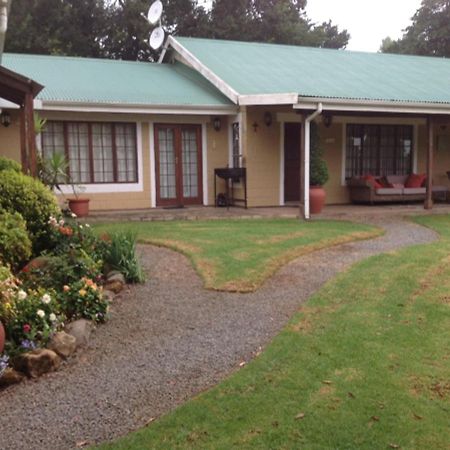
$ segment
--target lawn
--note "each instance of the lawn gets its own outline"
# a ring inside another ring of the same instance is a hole
[[[99,231],[130,230],[138,234],[139,241],[168,247],[183,253],[190,258],[196,270],[203,279],[206,288],[220,290],[246,292],[254,290],[268,277],[284,264],[297,257],[315,250],[358,239],[366,239],[380,234],[381,230],[369,226],[340,221],[325,221],[303,222],[293,219],[250,219],[248,220],[198,221],[142,222],[105,224],[96,226]]]
[[[380,255],[359,263],[324,286],[293,319],[260,356],[213,389],[199,396],[145,428],[112,444],[105,444],[102,449],[268,449],[449,449],[450,437],[450,217],[426,217],[417,221],[441,232],[441,241]]]

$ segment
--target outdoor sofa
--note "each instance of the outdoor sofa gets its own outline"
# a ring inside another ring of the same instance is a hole
[[[389,175],[384,177],[376,178],[374,176],[368,175],[361,177],[354,177],[347,181],[350,194],[350,199],[352,203],[367,203],[371,204],[383,202],[396,202],[419,201],[425,200],[426,194],[426,175],[413,174],[409,175]],[[435,200],[447,201],[447,197],[449,189],[445,186],[434,185],[432,188],[433,196]]]

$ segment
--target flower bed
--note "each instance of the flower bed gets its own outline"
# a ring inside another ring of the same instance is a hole
[[[110,300],[115,295],[107,291],[109,286],[116,292],[124,286],[126,280],[117,270],[107,276],[112,269],[120,269],[124,262],[122,256],[118,262],[117,241],[123,241],[123,236],[100,238],[95,235],[88,224],[79,223],[74,215],[65,218],[61,212],[52,215],[44,222],[42,215],[25,219],[15,208],[14,198],[16,194],[10,186],[2,199],[2,171],[0,166],[0,197],[4,202],[0,207],[0,214],[13,220],[20,225],[20,233],[13,233],[14,226],[0,227],[0,321],[6,332],[5,349],[0,348],[0,385],[8,385],[24,378],[18,371],[30,376],[36,376],[59,367],[60,359],[70,356],[84,339],[79,333],[82,328],[88,333],[92,327],[85,325],[105,322],[108,318]],[[52,200],[45,187],[35,180],[31,183],[25,175],[18,174],[16,178],[25,180],[25,186],[31,185]],[[24,241],[28,249],[18,253],[10,250],[20,247],[20,241]],[[134,252],[134,240],[128,242],[128,250],[132,247],[133,264],[138,264]],[[6,170],[5,180],[12,178],[11,170]],[[40,211],[55,210],[54,206],[45,208],[41,206]],[[30,253],[34,250],[31,260],[23,261]],[[69,326],[76,321],[81,322],[76,326]],[[11,203],[5,202],[9,195]],[[32,223],[35,219],[40,224]]]

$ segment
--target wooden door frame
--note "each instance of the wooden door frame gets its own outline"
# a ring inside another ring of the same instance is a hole
[[[285,205],[287,200],[286,199],[286,155],[285,151],[286,137],[286,124],[295,124],[299,126],[300,134],[299,159],[300,168],[300,172],[299,187],[301,182],[302,163],[301,148],[304,131],[304,125],[302,120],[284,120],[279,124],[281,125],[280,156],[281,160],[280,169],[280,193],[282,193],[282,197],[280,194],[280,204]],[[299,196],[300,194],[300,187],[299,189]]]
[[[155,156],[156,206],[199,205],[203,205],[203,152],[202,125],[197,124],[163,123],[156,123],[153,125],[154,133]],[[160,168],[159,135],[158,130],[171,127],[174,131],[174,139],[175,155],[178,160],[175,164],[176,192],[176,200],[166,199],[161,199],[160,194]],[[197,161],[198,195],[194,198],[183,198],[182,143],[181,138],[183,130],[195,130],[197,143]]]

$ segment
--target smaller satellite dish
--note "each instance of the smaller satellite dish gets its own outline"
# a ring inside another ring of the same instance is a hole
[[[149,9],[147,16],[148,21],[151,25],[155,25],[161,18],[163,10],[163,5],[161,1],[157,0],[152,3],[152,4]]]
[[[162,27],[159,27],[154,29],[150,35],[149,39],[149,43],[150,47],[154,50],[158,50],[163,45],[165,37],[165,33]]]

